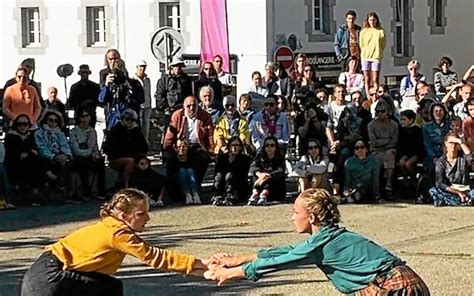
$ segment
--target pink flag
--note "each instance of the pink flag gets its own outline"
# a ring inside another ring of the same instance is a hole
[[[212,61],[215,55],[219,55],[223,58],[223,63],[222,67],[224,71],[229,72],[229,49],[228,40],[227,23],[226,0],[200,0],[201,20],[201,67],[205,61]]]

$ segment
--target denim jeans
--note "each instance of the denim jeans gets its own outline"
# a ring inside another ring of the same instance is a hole
[[[116,296],[121,296],[124,294],[123,289],[123,285],[120,280],[108,275],[94,272],[82,272],[67,270],[63,270],[63,263],[48,250],[40,256],[25,274],[22,283],[21,292],[21,296],[55,296],[59,295],[76,296],[82,295],[91,296],[109,295]]]
[[[196,177],[194,172],[192,168],[180,168],[178,172],[178,178],[180,183],[182,187],[182,190],[184,194],[191,194],[195,192],[197,192],[197,188]]]

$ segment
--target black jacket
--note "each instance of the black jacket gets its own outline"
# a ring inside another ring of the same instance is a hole
[[[192,95],[192,87],[191,78],[185,73],[183,73],[179,76],[165,74],[158,80],[157,85],[157,89],[155,95],[156,105],[159,110],[171,112],[178,109],[182,107],[183,102],[186,97]]]
[[[146,154],[148,151],[148,144],[139,126],[137,126],[129,130],[119,121],[116,125],[112,127],[106,141],[104,150],[110,160],[127,157],[133,158],[137,155],[142,154]]]

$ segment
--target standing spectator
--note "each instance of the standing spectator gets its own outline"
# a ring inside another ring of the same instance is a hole
[[[470,98],[467,104],[467,108],[469,116],[463,120],[462,131],[463,129],[463,134],[471,151],[474,151],[474,98]]]
[[[329,162],[329,158],[324,152],[323,147],[317,139],[313,139],[308,140],[306,153],[304,153],[298,163],[297,162],[293,168],[293,172],[299,177],[298,184],[299,182],[299,193],[309,188],[323,188],[328,189],[329,187],[327,172]]]
[[[400,117],[401,127],[399,133],[397,148],[397,158],[403,182],[407,185],[416,185],[416,164],[423,160],[424,153],[423,142],[423,134],[421,128],[415,124],[416,113],[409,109],[401,112]]]
[[[409,74],[402,78],[400,85],[399,93],[402,98],[401,106],[402,110],[408,109],[409,107],[415,99],[416,87],[415,87],[419,81],[425,81],[426,77],[419,72],[421,67],[420,63],[416,60],[412,60],[408,63],[407,67],[409,71]]]
[[[178,139],[183,139],[187,142],[189,158],[197,178],[197,183],[198,189],[201,185],[211,158],[214,152],[213,127],[211,117],[207,112],[198,107],[197,100],[194,96],[190,96],[185,99],[183,108],[177,110],[173,113],[167,130],[165,135],[164,144],[165,153],[168,153],[167,157],[172,155]]]
[[[339,76],[338,83],[342,84],[346,86],[346,101],[350,102],[351,100],[350,96],[354,92],[358,91],[363,92],[364,90],[364,76],[359,73],[359,61],[354,55],[348,58],[346,65],[346,72],[342,72]]]
[[[276,83],[278,87],[277,92],[276,90],[275,94],[282,95],[290,101],[293,95],[293,85],[291,79],[283,65],[281,63],[277,63],[276,65],[275,72]]]
[[[444,96],[458,81],[458,77],[457,73],[449,70],[453,63],[451,59],[447,56],[443,56],[440,60],[438,64],[439,70],[434,75],[434,84],[436,95],[440,101]]]
[[[379,84],[379,77],[381,69],[381,63],[385,46],[385,35],[378,16],[375,12],[370,12],[366,17],[363,27],[360,34],[361,62],[361,67],[364,74],[365,89],[367,94],[369,92],[369,88],[374,87],[377,89]]]
[[[26,114],[30,119],[33,124],[35,124],[39,118],[42,109],[39,95],[34,87],[28,84],[27,75],[27,70],[21,67],[16,70],[16,83],[8,87],[4,93],[3,104],[3,112],[7,119],[11,121],[15,120],[16,117],[21,114]]]
[[[384,176],[386,181],[385,190],[388,197],[391,197],[392,191],[392,185],[393,171],[395,167],[396,153],[396,149],[398,141],[398,126],[396,122],[390,119],[387,111],[388,107],[386,103],[377,104],[376,110],[376,117],[368,126],[368,133],[370,141],[370,149],[373,155],[378,159],[380,164],[384,169]]]
[[[164,177],[152,169],[150,159],[148,159],[146,155],[140,153],[135,159],[135,166],[130,178],[130,187],[136,188],[145,192],[149,197],[149,203],[151,207],[163,207],[164,205],[163,199],[164,191]]]
[[[242,94],[239,98],[239,104],[238,111],[241,116],[246,119],[249,124],[252,120],[255,113],[254,109],[252,107],[252,102],[251,97],[247,94]]]
[[[175,146],[176,154],[172,157],[168,163],[169,168],[169,172],[173,172],[170,176],[177,179],[178,182],[175,181],[182,190],[185,195],[185,202],[187,205],[194,204],[201,204],[201,200],[198,193],[199,183],[194,164],[191,154],[189,152],[189,145],[187,139],[178,139]],[[185,106],[187,104],[185,99]]]
[[[13,189],[13,192],[16,197],[29,186],[32,190],[32,201],[34,205],[40,205],[41,201],[39,189],[43,183],[43,178],[44,172],[42,169],[42,164],[34,138],[34,132],[30,130],[32,124],[28,116],[24,114],[20,114],[13,122],[11,130],[6,134],[5,141],[5,158],[4,163],[8,180]]]
[[[300,53],[295,57],[293,68],[290,74],[290,77],[294,84],[299,78],[303,77],[303,73],[304,67],[308,64],[308,60],[306,55],[304,53]]]
[[[431,121],[427,123],[423,126],[423,136],[425,151],[425,168],[429,172],[433,172],[434,164],[437,158],[441,157],[443,154],[443,142],[444,138],[449,131],[450,127],[449,120],[449,116],[445,107],[442,103],[437,102],[430,106],[430,115]]]
[[[356,18],[356,11],[350,10],[346,12],[345,24],[340,26],[337,31],[335,36],[334,43],[334,48],[336,56],[339,62],[344,62],[350,57],[356,57],[359,61],[360,57],[359,35],[361,27],[355,24]]]
[[[84,64],[79,66],[78,76],[80,74],[80,80],[72,85],[70,89],[69,98],[67,103],[68,107],[74,110],[74,118],[77,118],[78,115],[76,114],[79,109],[81,110],[86,109],[90,112],[91,116],[91,126],[94,128],[97,120],[96,108],[97,109],[100,88],[98,84],[88,79],[91,73],[88,65]]]
[[[69,200],[71,192],[71,171],[70,162],[72,155],[71,150],[65,135],[61,130],[63,126],[63,122],[61,114],[55,110],[46,110],[42,118],[39,123],[39,128],[34,135],[39,154],[44,160],[44,164],[46,168],[46,177],[53,183],[57,185],[57,189],[61,191],[66,191],[66,201],[78,202],[76,195],[76,200]]]
[[[447,206],[472,205],[474,202],[474,190],[470,187],[469,172],[469,167],[472,160],[472,156],[471,151],[463,140],[453,133],[448,133],[443,140],[444,152],[442,156],[436,160],[436,186],[430,189],[429,192],[434,201],[434,206]],[[459,153],[461,147],[463,154]]]
[[[269,135],[275,136],[281,152],[285,155],[289,139],[290,139],[289,123],[288,119],[284,113],[278,111],[278,108],[276,104],[276,98],[273,94],[265,98],[263,110],[255,114],[250,126],[251,135],[253,144],[258,151],[262,149],[265,138]]]
[[[254,178],[253,179],[253,187],[252,194],[248,201],[248,205],[266,205],[268,199],[283,200],[286,194],[285,175],[285,162],[284,155],[280,153],[278,142],[276,136],[269,135],[264,139],[262,148],[252,163],[250,168],[250,172]]]
[[[33,58],[28,58],[24,60],[20,64],[19,68],[23,68],[25,72],[24,75],[25,73],[26,84],[30,85],[30,86],[34,87],[38,95],[40,103],[41,103],[42,105],[43,101],[41,89],[41,84],[37,82],[34,80],[35,68],[35,59]],[[15,76],[7,81],[3,88],[4,93],[8,87],[13,85],[17,83],[17,77]],[[45,106],[41,105],[41,108]]]
[[[236,99],[234,96],[229,95],[229,96],[224,97],[223,103],[225,111],[219,118],[216,123],[214,131],[215,150],[215,154],[224,153],[228,153],[228,142],[231,137],[237,137],[241,140],[243,147],[241,148],[245,151],[251,145],[248,121],[237,112]]]
[[[152,113],[151,104],[151,84],[150,79],[146,73],[147,64],[145,60],[138,60],[136,64],[136,71],[133,78],[139,82],[143,89],[143,93],[144,97],[143,102],[140,107],[140,115],[139,117],[141,121],[141,126],[144,136],[147,141],[149,140],[150,121],[151,111]]]
[[[354,146],[354,155],[346,160],[344,167],[345,171],[344,188],[343,194],[348,203],[360,202],[363,198],[366,201],[372,198],[376,201],[380,199],[380,190],[379,185],[380,173],[380,164],[376,157],[369,155],[369,146],[364,140],[358,140]]]
[[[125,189],[129,187],[130,176],[133,170],[136,155],[145,154],[148,152],[148,144],[137,122],[138,116],[136,112],[130,108],[122,112],[120,121],[111,129],[107,139],[105,150],[109,161],[110,167],[120,172],[123,179]]]
[[[232,136],[226,144],[225,152],[219,154],[216,161],[214,181],[213,187],[214,191],[214,195],[211,201],[213,205],[221,206],[219,205],[231,206],[240,201],[248,197],[249,192],[248,183],[248,176],[251,158],[244,153],[244,144],[238,136]]]
[[[222,103],[222,97],[223,99],[222,90],[222,85],[217,75],[217,73],[212,63],[210,62],[205,62],[200,73],[199,78],[196,82],[195,87],[196,91],[200,91],[206,85],[208,88],[212,88],[213,92],[213,99],[216,103],[216,105],[220,107]]]
[[[105,194],[105,175],[104,158],[99,151],[97,139],[97,134],[94,128],[90,126],[92,118],[90,111],[86,108],[77,111],[76,117],[76,127],[72,129],[70,136],[71,149],[73,157],[72,164],[73,170],[78,173],[80,180],[80,184],[79,188],[76,188],[78,196],[85,198],[83,199],[97,198],[101,199]]]
[[[199,91],[199,96],[200,102],[199,107],[210,115],[212,120],[212,123],[215,124],[219,117],[223,109],[221,103],[218,102],[214,100],[214,91],[212,87],[208,86],[203,86]]]
[[[62,130],[67,136],[69,133],[68,127],[67,127],[69,123],[65,105],[61,102],[61,100],[57,97],[58,91],[56,87],[49,87],[47,91],[48,97],[44,102],[43,105],[45,106],[45,110],[55,110],[60,113],[63,119],[64,124]]]
[[[158,109],[165,112],[165,120],[168,124],[170,116],[173,112],[183,107],[183,102],[185,98],[192,95],[192,84],[191,79],[182,69],[185,65],[182,59],[180,59],[175,56],[170,64],[168,73],[163,74],[157,83],[157,87],[155,95],[156,105]]]
[[[213,65],[216,72],[218,78],[221,83],[222,87],[222,96],[224,96],[229,95],[232,91],[232,85],[233,83],[231,74],[223,70],[222,66],[223,64],[223,60],[221,56],[220,55],[216,55],[213,59]]]
[[[263,87],[262,84],[262,77],[260,72],[255,70],[252,74],[252,84],[249,88],[247,92],[247,93],[251,99],[252,107],[255,110],[261,110],[263,106],[263,102],[266,97],[267,97],[268,93],[268,92],[267,88]]]
[[[267,93],[268,95],[275,94],[279,89],[275,72],[276,68],[276,65],[272,62],[267,62],[265,65],[265,74],[263,78],[262,79],[262,87],[266,88],[267,89]]]

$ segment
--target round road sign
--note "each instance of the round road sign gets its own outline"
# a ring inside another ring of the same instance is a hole
[[[151,43],[151,49],[154,56],[161,62],[166,63],[174,56],[181,56],[183,52],[184,41],[180,33],[176,30],[170,27],[160,27],[155,33],[152,38]]]
[[[292,49],[287,46],[280,46],[275,50],[274,54],[274,58],[275,62],[278,62],[282,64],[285,69],[288,69],[292,67],[294,59],[294,53]]]

